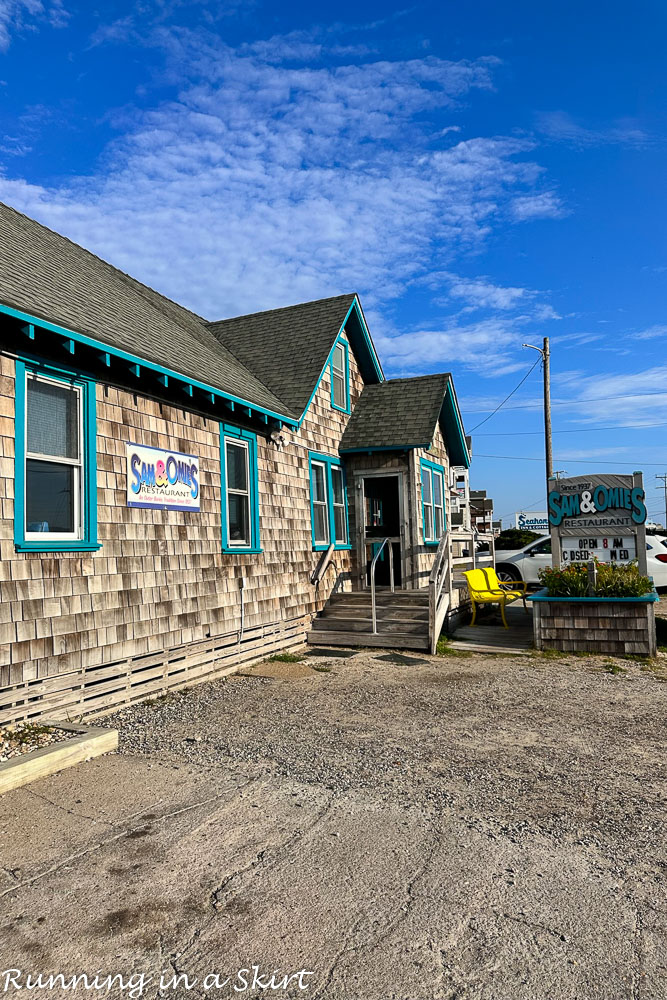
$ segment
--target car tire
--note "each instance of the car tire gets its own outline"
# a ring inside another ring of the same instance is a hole
[[[499,581],[503,583],[512,582],[517,582],[521,580],[521,576],[519,571],[515,567],[510,564],[501,564],[495,568]]]

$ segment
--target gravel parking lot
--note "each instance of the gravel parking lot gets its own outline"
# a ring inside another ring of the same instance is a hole
[[[148,976],[143,996],[298,996],[352,1000],[658,1000],[667,996],[664,779],[667,670],[639,662],[577,657],[422,657],[420,663],[391,663],[366,650],[348,659],[319,657],[205,685],[105,719],[122,733],[119,752],[11,793],[0,799],[2,858],[2,968],[65,973],[103,972]],[[193,989],[159,987],[162,971],[189,975]],[[259,986],[249,988],[254,972],[238,980],[238,970],[259,966]],[[102,995],[129,996],[126,982]],[[288,989],[269,988],[274,986],[292,974]]]

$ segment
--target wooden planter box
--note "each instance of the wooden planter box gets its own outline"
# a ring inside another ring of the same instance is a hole
[[[585,597],[577,598],[548,596],[545,589],[527,597],[534,603],[534,644],[537,649],[551,648],[563,651],[614,654],[619,655],[630,654],[653,658],[657,653],[657,646],[654,605],[659,599],[656,592],[641,597],[621,598]]]
[[[39,778],[48,776],[78,763],[117,749],[118,743],[118,732],[114,730],[66,723],[49,720],[40,720],[39,724],[49,726],[71,732],[71,737],[55,744],[37,749],[0,763],[0,794],[28,783]]]

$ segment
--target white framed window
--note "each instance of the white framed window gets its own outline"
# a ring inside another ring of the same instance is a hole
[[[428,544],[438,544],[445,528],[444,485],[444,476],[442,468],[431,463],[422,461],[421,468],[421,483],[423,518],[423,534],[424,542]]]
[[[335,408],[349,413],[349,391],[348,378],[349,368],[347,343],[340,339],[333,349],[331,364],[331,404]]]
[[[230,548],[239,547],[248,548],[251,544],[251,502],[249,469],[250,463],[249,446],[247,440],[225,438],[226,495],[227,515],[227,543]]]
[[[336,544],[346,545],[348,541],[347,530],[347,516],[343,475],[342,467],[333,465],[331,467],[332,501],[334,517],[334,537]]]
[[[329,531],[329,521],[327,491],[327,464],[317,461],[311,461],[311,494],[313,517],[313,540],[315,545],[329,545],[330,536]]]
[[[24,537],[26,542],[57,541],[79,541],[84,539],[84,456],[83,386],[26,370],[24,449]]]
[[[317,453],[309,453],[312,541],[314,550],[323,550],[333,543],[336,549],[349,548],[349,529],[346,486],[344,471],[338,458]]]

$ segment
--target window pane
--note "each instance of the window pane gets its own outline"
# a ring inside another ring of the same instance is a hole
[[[59,463],[47,462],[28,459],[26,463],[26,531],[31,532],[70,533],[74,532],[74,481],[75,471],[73,467]]]
[[[227,441],[226,444],[226,466],[227,488],[247,492],[248,486],[247,466],[248,452],[246,447]]]
[[[67,386],[44,382],[29,377],[27,384],[27,450],[32,453],[75,459],[79,458],[78,435],[78,391]]]
[[[235,494],[228,494],[228,509],[229,515],[228,522],[229,542],[250,544],[249,525],[249,499],[247,495]]]
[[[316,504],[313,507],[314,531],[314,535],[316,543],[324,543],[329,542],[327,509],[326,505]]]
[[[344,377],[334,372],[333,377],[333,400],[336,406],[343,408],[346,406],[345,382]]]
[[[333,500],[334,504],[344,504],[343,477],[341,468],[332,465],[331,469],[333,490]]]
[[[422,478],[422,495],[424,503],[430,504],[432,502],[431,481],[430,471],[427,469],[423,469],[421,474]]]
[[[314,502],[326,502],[325,472],[324,467],[320,464],[312,463],[312,498]]]
[[[345,370],[345,349],[340,343],[334,348],[333,361],[333,370],[344,374]]]
[[[433,500],[435,505],[442,506],[442,477],[440,474],[433,472]]]
[[[427,540],[433,540],[433,510],[431,506],[424,505],[424,538]]]
[[[335,506],[334,509],[335,533],[335,542],[341,544],[346,544],[347,540],[346,519],[344,506]]]
[[[443,512],[442,507],[435,507],[435,538],[439,541],[441,536],[443,532]]]

